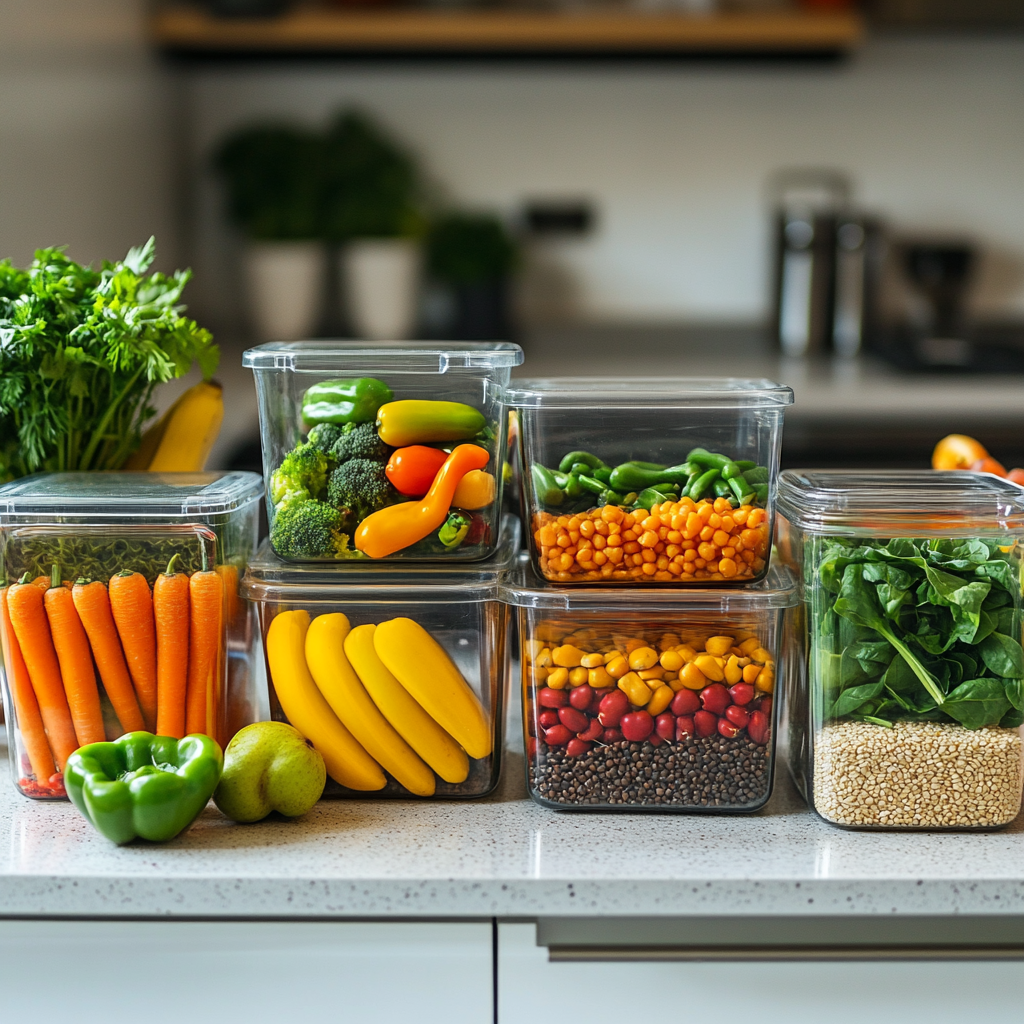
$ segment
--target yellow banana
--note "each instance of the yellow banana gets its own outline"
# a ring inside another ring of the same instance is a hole
[[[305,640],[306,663],[317,686],[339,719],[371,756],[405,788],[416,795],[425,797],[434,795],[436,782],[434,774],[386,720],[371,699],[345,654],[344,641],[350,630],[349,620],[342,612],[316,616],[310,625]]]
[[[374,624],[357,626],[349,632],[344,641],[345,653],[371,697],[383,715],[424,761],[447,783],[461,783],[468,777],[469,763],[466,754],[459,746],[419,705],[384,666],[374,649]]]
[[[341,785],[353,790],[374,791],[384,788],[386,779],[378,764],[373,760],[338,719],[318,689],[307,667],[304,654],[305,640],[310,621],[308,613],[303,610],[280,612],[273,620],[267,633],[267,654],[271,677],[280,704],[289,721],[323,756],[328,774]]]
[[[490,754],[492,747],[492,731],[480,702],[444,649],[422,626],[409,618],[398,618],[379,624],[374,635],[374,646],[382,662],[416,701],[474,758],[482,758]]]
[[[130,459],[124,468],[159,472],[196,472],[202,470],[219,433],[224,414],[223,393],[220,383],[203,381],[193,386],[185,392],[159,421],[144,434],[139,450]]]

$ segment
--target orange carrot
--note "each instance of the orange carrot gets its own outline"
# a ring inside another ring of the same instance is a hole
[[[229,628],[236,623],[243,606],[239,596],[239,576],[238,567],[230,563],[215,566],[215,570],[221,578],[223,582],[225,598],[225,621]]]
[[[106,740],[97,682],[89,641],[75,606],[71,591],[62,584],[57,566],[53,566],[52,587],[44,594],[44,605],[76,734],[80,746]]]
[[[62,770],[68,757],[79,747],[44,606],[44,591],[33,582],[29,582],[27,573],[23,582],[10,587],[7,596],[7,604],[13,630],[25,662],[49,741],[58,769]]]
[[[56,765],[46,737],[44,724],[23,657],[11,624],[7,603],[8,588],[4,587],[0,592],[0,647],[12,696],[18,728],[37,783],[45,785],[56,772]]]
[[[79,580],[73,587],[72,594],[74,604],[86,632],[103,685],[120,724],[122,733],[143,730],[145,725],[127,667],[113,618],[106,586],[100,581]]]
[[[179,556],[175,554],[169,562],[165,573],[157,577],[153,589],[153,600],[156,629],[157,655],[157,694],[158,700],[156,729],[158,734],[180,739],[185,735],[186,715],[186,699],[189,663],[189,596],[190,582],[187,573],[175,571]]]
[[[112,613],[120,639],[128,668],[147,729],[152,732],[156,725],[157,692],[156,640],[152,598],[147,580],[139,573],[125,570],[111,577],[108,590]]]
[[[186,733],[204,732],[214,736],[219,728],[219,686],[222,669],[222,649],[224,598],[223,581],[215,571],[208,570],[204,550],[203,569],[193,574],[189,581],[190,601],[190,630],[186,714]]]

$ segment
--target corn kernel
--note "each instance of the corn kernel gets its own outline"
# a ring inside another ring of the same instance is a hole
[[[588,681],[589,670],[580,666],[570,670],[569,675],[569,685],[573,687],[579,686],[584,684]]]
[[[667,709],[671,703],[674,696],[673,690],[667,685],[662,685],[654,692],[646,709],[653,716],[657,716]]]
[[[647,686],[635,673],[629,672],[618,681],[618,688],[625,692],[631,704],[635,706],[644,707],[651,701],[652,693]]]
[[[772,693],[774,689],[774,675],[772,671],[766,667],[759,674],[754,684],[757,690],[766,693]]]
[[[765,664],[771,661],[771,654],[762,647],[759,647],[749,654],[753,662],[761,664]]]
[[[661,667],[669,672],[678,672],[682,667],[684,663],[683,659],[679,652],[674,650],[668,650],[661,654],[660,661]]]
[[[551,652],[550,648],[545,647],[540,652],[535,659],[535,664],[539,667],[549,668],[552,664]]]
[[[685,664],[694,660],[697,653],[692,646],[687,644],[688,645],[681,645],[675,649],[680,656]]]
[[[629,671],[629,666],[627,660],[620,655],[616,655],[613,660],[607,663],[605,667],[609,675],[614,679],[619,679],[626,675]]]
[[[743,681],[749,684],[754,684],[762,670],[762,666],[755,664],[749,664],[743,667],[742,674]]]
[[[584,652],[570,643],[556,648],[552,652],[552,659],[555,665],[561,667],[572,668],[580,666]]]
[[[726,635],[710,637],[705,644],[705,649],[708,654],[717,656],[724,655],[731,649],[734,644],[734,638]]]
[[[648,682],[661,682],[665,677],[665,670],[659,666],[650,669],[640,670],[637,674],[643,679]]]
[[[588,682],[591,687],[597,689],[609,687],[614,684],[614,680],[604,667],[596,667],[588,670]]]
[[[645,646],[632,650],[629,655],[629,666],[634,671],[638,671],[650,669],[658,664],[659,657],[656,651],[649,647]]]
[[[688,689],[699,690],[704,688],[708,684],[708,679],[697,666],[696,661],[692,661],[684,666],[680,671],[679,678],[682,684]]]
[[[752,652],[760,648],[760,642],[756,637],[752,637],[745,640],[738,645],[745,655],[750,656]]]
[[[697,655],[694,663],[706,678],[714,682],[721,682],[725,679],[724,672],[724,660],[718,657],[709,654]]]
[[[544,649],[544,643],[537,639],[527,639],[523,645],[523,650],[524,656],[527,661],[533,662]]]
[[[585,668],[590,669],[602,666],[604,663],[604,656],[599,653],[590,653],[583,656],[580,663]]]
[[[725,681],[731,686],[741,682],[742,678],[742,670],[735,655],[731,655],[727,661],[724,669]]]
[[[569,670],[563,667],[559,667],[550,671],[546,681],[546,685],[554,689],[563,689],[568,685],[569,679]]]

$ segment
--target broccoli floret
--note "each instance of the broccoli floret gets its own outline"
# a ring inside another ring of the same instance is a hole
[[[348,554],[349,536],[341,530],[343,518],[339,511],[326,503],[315,500],[299,500],[287,503],[276,510],[271,537],[272,545],[277,553],[286,558],[302,558],[344,557]]]
[[[375,424],[371,423],[347,424],[342,428],[341,435],[334,444],[331,450],[331,456],[338,463],[344,463],[352,459],[365,459],[386,461],[390,450],[388,446],[380,439]]]
[[[328,500],[339,508],[349,511],[355,524],[360,522],[372,513],[394,502],[398,495],[385,476],[385,467],[383,463],[362,458],[352,458],[331,473],[328,485]]]
[[[285,456],[280,466],[272,473],[270,483],[270,497],[275,507],[298,500],[319,498],[326,485],[327,473],[329,468],[327,456],[314,445],[307,442],[300,444]]]
[[[331,449],[340,437],[343,431],[342,426],[334,423],[322,423],[314,426],[309,432],[307,439],[307,443],[315,447],[326,456],[330,457]]]

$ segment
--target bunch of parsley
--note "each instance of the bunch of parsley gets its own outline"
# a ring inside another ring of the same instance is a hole
[[[195,362],[207,380],[215,371],[220,357],[210,334],[184,315],[179,300],[191,272],[145,274],[156,253],[152,237],[144,246],[132,249],[122,262],[104,263],[99,270],[73,262],[60,248],[39,249],[27,271],[13,267],[8,259],[0,262],[0,482],[38,471],[118,470],[140,442],[142,429],[155,413],[150,401],[156,385],[187,374]]]

